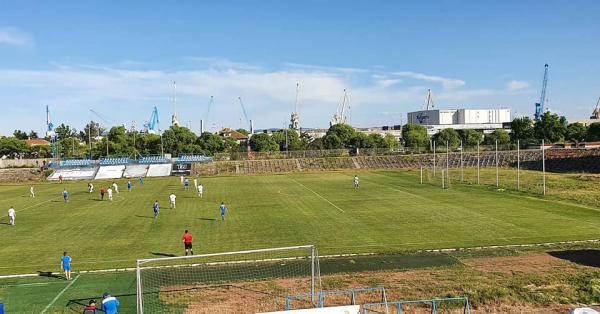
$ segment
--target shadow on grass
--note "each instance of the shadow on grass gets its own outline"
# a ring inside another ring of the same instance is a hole
[[[217,219],[215,218],[209,218],[202,217],[198,218],[199,220],[210,221],[217,221]]]
[[[152,216],[136,215],[135,216],[135,217],[142,218],[147,218],[154,219],[154,217]]]
[[[589,250],[570,250],[549,252],[548,254],[554,257],[572,262],[581,265],[595,267],[600,268],[600,250]]]
[[[61,279],[65,279],[65,277],[61,275],[53,273],[52,271],[37,271],[38,275],[39,276],[43,277],[56,278]]]
[[[176,257],[176,255],[174,254],[169,253],[153,252],[149,252],[153,255],[157,256],[172,257]]]

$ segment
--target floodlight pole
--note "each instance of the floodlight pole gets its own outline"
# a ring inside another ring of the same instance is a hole
[[[520,140],[517,140],[517,190],[520,191]]]
[[[496,173],[496,186],[499,187],[499,168],[498,151],[498,142],[496,138],[495,145],[495,149]]]
[[[90,157],[90,161],[92,158],[92,151],[91,134],[91,125],[92,121],[90,121],[90,123],[88,127],[88,139],[89,145]]]
[[[160,134],[161,146],[161,156],[164,157],[164,153],[163,138],[162,133]]]
[[[543,195],[546,195],[546,186],[545,167],[545,142],[543,138],[542,143],[542,161],[543,179]]]
[[[477,145],[477,183],[479,186],[480,182],[480,143],[478,140]]]

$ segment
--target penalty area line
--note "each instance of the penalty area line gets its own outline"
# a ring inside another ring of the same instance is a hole
[[[298,184],[311,192],[327,202],[331,205],[337,209],[342,212],[346,212],[345,211],[318,193],[306,186],[300,182],[292,178],[290,178],[290,179]]]
[[[40,313],[40,314],[44,314],[60,297],[63,293],[75,283],[80,276],[79,274],[77,277],[76,277],[62,290],[56,296]]]

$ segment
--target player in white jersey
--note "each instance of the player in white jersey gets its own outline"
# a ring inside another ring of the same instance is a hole
[[[176,207],[176,195],[173,193],[172,192],[169,196],[170,206],[173,209],[177,208]]]
[[[34,186],[31,186],[30,189],[30,196],[31,198],[35,198],[35,193]]]
[[[90,194],[94,192],[93,191],[94,187],[92,183],[90,183],[92,182],[88,183],[88,190]]]
[[[107,190],[108,196],[108,198],[111,202],[113,199],[113,191],[111,187],[109,185],[109,188]]]
[[[203,186],[204,185],[200,184],[197,186],[198,196],[202,198],[203,196]]]
[[[354,189],[357,190],[358,190],[359,186],[359,179],[357,175],[355,175],[354,178]]]
[[[118,194],[119,194],[118,186],[116,182],[113,182],[112,185],[114,191]]]
[[[15,211],[13,207],[10,207],[8,211],[9,220],[9,224],[13,226],[15,225],[16,212]]]
[[[197,189],[198,187],[198,182],[197,178],[194,178],[193,183],[195,188]]]

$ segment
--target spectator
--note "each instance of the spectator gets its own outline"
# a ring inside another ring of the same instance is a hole
[[[96,300],[92,299],[93,300],[90,300],[88,304],[84,309],[83,314],[98,314],[98,311],[96,305]]]
[[[112,297],[109,293],[105,292],[103,295],[102,305],[101,306],[101,310],[105,311],[106,313],[107,314],[116,314],[118,313],[119,301],[114,297]]]

